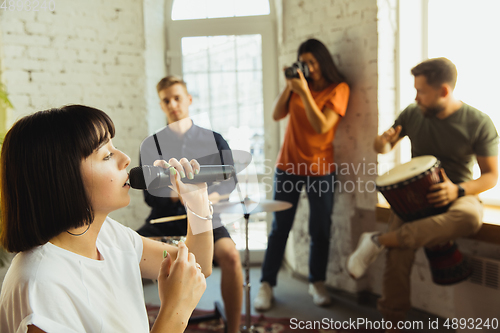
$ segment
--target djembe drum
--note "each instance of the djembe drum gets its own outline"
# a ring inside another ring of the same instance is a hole
[[[448,210],[449,205],[437,208],[428,202],[426,197],[431,185],[442,182],[440,175],[440,162],[433,156],[426,155],[414,158],[409,162],[396,167],[376,179],[377,188],[384,196],[391,206],[392,210],[405,222],[411,222],[415,220],[443,213]],[[472,274],[472,268],[467,259],[458,249],[456,243],[452,242],[431,248],[425,248],[425,253],[428,258],[434,283],[441,285],[450,285],[464,280]]]

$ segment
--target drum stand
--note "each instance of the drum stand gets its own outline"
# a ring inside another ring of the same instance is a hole
[[[283,201],[271,200],[260,200],[258,203],[249,199],[248,194],[244,199],[237,181],[236,188],[241,202],[231,202],[215,204],[213,209],[218,213],[224,213],[241,214],[241,210],[237,207],[241,204],[245,221],[245,258],[244,262],[245,270],[245,280],[243,285],[245,294],[245,323],[240,328],[242,333],[256,333],[258,332],[251,323],[251,312],[250,289],[250,265],[249,242],[249,227],[250,209],[253,213],[266,212],[273,212],[288,209],[292,207],[292,204]]]
[[[257,333],[254,326],[251,323],[251,314],[250,283],[250,266],[249,243],[249,223],[250,213],[248,213],[245,203],[249,199],[247,195],[244,199],[241,190],[238,183],[236,183],[236,187],[241,203],[244,215],[245,223],[245,258],[244,262],[245,268],[245,280],[243,286],[245,294],[245,321],[244,325],[241,325],[241,333]]]
[[[256,332],[251,324],[251,311],[250,288],[250,268],[249,247],[249,243],[248,245],[249,240],[248,236],[249,220],[250,214],[245,212],[244,216],[245,222],[245,281],[243,286],[245,291],[245,323],[241,327],[241,332],[244,333]]]

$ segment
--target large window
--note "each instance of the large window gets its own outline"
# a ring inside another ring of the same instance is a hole
[[[458,71],[458,78],[455,94],[459,99],[489,115],[500,131],[500,115],[496,98],[500,89],[500,67],[499,63],[500,49],[495,39],[496,33],[500,32],[500,21],[497,16],[500,11],[500,0],[482,0],[478,1],[460,0],[423,0],[421,1],[400,1],[400,101],[400,109],[414,101],[415,93],[413,86],[413,78],[410,73],[411,67],[426,58],[445,57],[454,62]],[[494,188],[480,195],[484,202],[492,204],[500,205],[500,186]],[[402,143],[401,148],[401,162],[409,161],[411,155],[409,143]],[[477,165],[473,175],[476,179],[480,174]]]
[[[266,177],[265,172],[273,169],[279,146],[278,125],[272,121],[272,106],[277,94],[277,63],[275,33],[269,0],[246,1],[242,0],[176,0],[171,3],[171,14],[167,24],[168,37],[167,66],[168,74],[182,75],[194,100],[189,110],[194,119],[209,119],[210,128],[223,135],[233,150],[241,150],[251,152],[253,163],[238,175],[242,195],[256,201],[266,198],[270,199],[271,177]],[[250,215],[250,249],[263,251],[267,244],[267,224],[270,216],[265,213]],[[228,222],[226,226],[240,249],[245,246],[243,217],[228,216],[225,220],[223,215],[223,222]],[[235,191],[229,200],[238,201],[240,196]]]
[[[264,124],[262,74],[262,54],[261,35],[246,35],[183,37],[182,41],[183,77],[188,84],[190,93],[193,97],[193,103],[190,109],[190,114],[208,113],[213,130],[222,134],[229,143],[232,148],[251,152],[258,173],[264,173]]]
[[[464,102],[488,114],[500,132],[500,120],[499,103],[497,98],[500,91],[500,67],[499,63],[500,55],[500,47],[495,39],[500,31],[500,21],[497,16],[500,11],[500,1],[494,0],[469,1],[465,0],[430,0],[428,6],[428,54],[429,58],[443,56],[449,58],[457,67],[459,75],[455,91],[455,95]],[[482,194],[482,199],[493,203],[500,204],[500,186],[496,187]],[[479,169],[476,164],[475,177],[480,175]]]

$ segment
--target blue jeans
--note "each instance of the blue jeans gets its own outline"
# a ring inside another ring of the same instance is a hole
[[[277,275],[282,262],[289,233],[292,227],[301,190],[304,185],[308,196],[310,209],[309,216],[309,235],[311,235],[309,261],[309,282],[326,281],[326,271],[328,260],[330,240],[331,218],[333,206],[335,175],[331,174],[323,176],[300,176],[286,173],[276,168],[274,187],[274,199],[289,202],[293,205],[290,209],[274,213],[272,228],[268,240],[268,244],[262,268],[262,275],[261,282],[267,282],[272,286],[276,286]]]

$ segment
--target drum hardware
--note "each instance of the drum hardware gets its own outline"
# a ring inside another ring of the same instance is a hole
[[[427,155],[414,158],[410,161],[394,168],[376,179],[377,188],[385,197],[394,213],[400,217],[404,222],[409,223],[415,220],[443,213],[447,211],[450,205],[438,208],[429,203],[426,198],[431,185],[443,182],[440,173],[440,163],[434,156]],[[425,253],[428,259],[434,283],[441,285],[448,285],[460,282],[468,278],[472,273],[472,267],[467,259],[458,249],[457,244],[453,241],[443,245],[425,249]]]
[[[249,244],[248,231],[250,215],[262,212],[274,212],[288,209],[292,207],[292,204],[287,202],[274,200],[262,200],[258,202],[251,200],[247,195],[244,199],[238,182],[236,182],[236,187],[240,200],[239,202],[220,202],[213,204],[214,213],[242,214],[245,220],[245,258],[244,262],[245,268],[245,281],[243,285],[245,293],[245,323],[241,327],[241,333],[257,333],[257,331],[251,323],[251,310],[250,287],[250,265]],[[183,215],[160,218],[150,222],[155,223],[169,222],[186,218],[186,214]],[[216,302],[213,316],[219,316],[223,319],[225,325],[225,310]],[[235,173],[239,172],[237,167],[235,158]],[[251,161],[247,160],[248,164],[242,163],[245,168]],[[229,197],[229,194],[225,195],[221,195],[221,198]],[[164,239],[169,237],[160,237],[160,240],[165,241]],[[240,154],[240,156],[246,157],[246,154]]]
[[[234,163],[234,167],[232,176],[236,183],[239,195],[241,200],[241,192],[237,181],[236,180],[236,174],[245,169],[251,162],[252,156],[249,152],[238,150],[234,150],[230,151],[224,151],[197,159],[200,164],[207,164],[207,163],[203,163],[204,159],[208,159],[208,165],[212,163],[212,158],[223,158],[227,161],[229,156],[225,154],[232,153],[232,158]],[[188,324],[201,322],[220,318],[224,324],[224,332],[227,332],[227,320],[224,307],[217,300],[214,304],[214,312],[209,314],[193,317],[190,318]],[[246,284],[244,287],[248,286],[247,298],[248,308],[247,306],[246,326],[248,329],[243,328],[243,332],[253,332],[253,328],[250,328],[250,296],[249,290],[250,286],[249,281],[249,261],[248,238],[248,223],[249,213],[246,219],[246,253],[247,271]],[[185,241],[185,236],[161,236],[159,237],[148,237],[151,239],[177,246],[180,241]],[[175,216],[171,216],[150,220],[150,223],[163,223],[181,220],[187,218],[186,214]],[[229,199],[231,193],[228,194],[220,195],[219,200]],[[218,213],[215,208],[217,204],[214,204],[214,213]],[[238,202],[237,204],[242,204]]]
[[[250,275],[250,265],[248,229],[250,214],[253,214],[261,212],[272,212],[284,210],[291,208],[292,204],[287,202],[274,200],[262,200],[258,202],[252,200],[247,197],[243,198],[238,183],[236,184],[241,202],[221,202],[213,205],[214,209],[214,213],[222,213],[243,214],[245,221],[245,258],[244,262],[245,268],[245,281],[243,286],[245,293],[245,323],[241,327],[241,333],[253,333],[257,331],[251,323]]]

